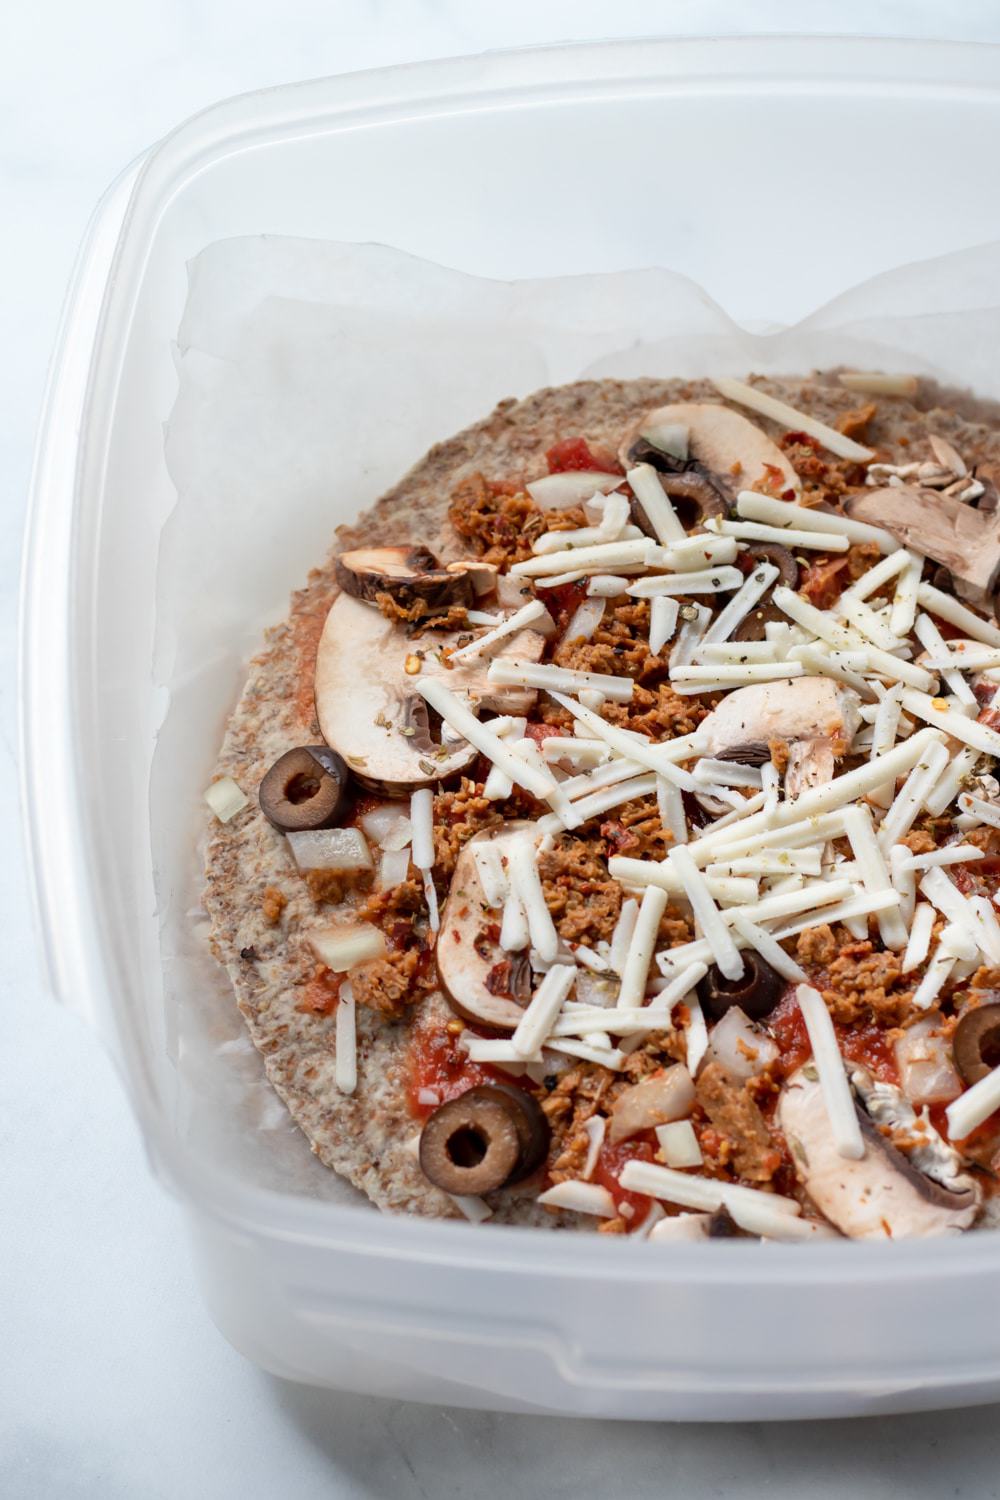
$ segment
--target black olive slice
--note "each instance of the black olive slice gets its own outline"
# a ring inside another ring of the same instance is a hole
[[[508,1185],[521,1181],[531,1175],[546,1158],[551,1138],[551,1128],[548,1120],[535,1098],[516,1086],[498,1082],[482,1086],[475,1092],[484,1094],[488,1092],[504,1099],[508,1104],[518,1132],[520,1147],[518,1163],[507,1181]]]
[[[732,635],[733,641],[758,641],[766,639],[766,624],[787,621],[787,617],[771,600],[769,595],[765,595],[737,626]]]
[[[757,562],[768,561],[779,569],[779,576],[775,583],[794,589],[798,587],[799,566],[790,550],[780,543],[750,543],[745,551]]]
[[[260,808],[273,826],[285,833],[334,827],[342,814],[350,775],[346,762],[326,745],[296,748],[285,753],[270,768],[259,785]]]
[[[483,1085],[472,1089],[439,1107],[428,1118],[421,1133],[419,1156],[421,1170],[434,1185],[446,1192],[459,1195],[480,1195],[501,1188],[518,1169],[521,1157],[520,1117],[507,1098],[491,1086]]]
[[[956,1067],[967,1086],[975,1084],[1000,1065],[1000,1002],[980,1006],[966,1011],[959,1020],[953,1036],[953,1050]]]
[[[742,953],[745,967],[743,975],[738,980],[729,980],[714,963],[697,987],[703,1005],[710,1018],[717,1021],[733,1006],[739,1006],[751,1020],[760,1020],[772,1011],[787,987],[786,982],[762,957],[751,949],[745,949]]]
[[[662,489],[670,498],[680,521],[686,530],[691,530],[711,516],[728,517],[732,502],[723,491],[719,479],[702,465],[691,461],[683,462],[654,448],[643,439],[633,445],[628,455],[631,463],[645,462],[656,469]],[[648,536],[658,539],[657,533],[650,523],[640,502],[634,498],[630,503],[631,520]]]

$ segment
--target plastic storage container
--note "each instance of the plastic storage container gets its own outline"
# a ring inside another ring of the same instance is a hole
[[[301,1381],[414,1399],[505,1409],[642,1418],[732,1419],[854,1414],[986,1401],[1000,1397],[999,1252],[993,1234],[930,1244],[670,1247],[389,1218],[283,1187],[252,1153],[215,1159],[196,1149],[178,1098],[156,909],[182,881],[191,843],[163,841],[150,772],[161,707],[153,661],[157,550],[174,497],[163,456],[163,425],[177,391],[172,349],[186,295],[185,262],[212,240],[263,231],[390,244],[474,273],[511,278],[664,263],[695,277],[737,317],[791,320],[862,277],[914,258],[1000,236],[1000,201],[987,190],[1000,120],[1000,65],[990,47],[774,39],[714,42],[651,41],[501,54],[320,81],[225,102],[182,126],[122,178],[99,207],[77,266],[54,362],[35,474],[23,583],[24,796],[42,929],[54,991],[94,1022],[119,1063],[155,1168],[184,1204],[212,1316],[235,1345],[270,1371]],[[192,758],[191,818],[212,763],[224,704],[185,725]],[[220,1053],[218,1089],[233,1087]]]

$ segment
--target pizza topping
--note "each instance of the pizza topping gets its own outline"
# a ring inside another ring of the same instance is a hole
[[[960,1018],[952,1039],[955,1063],[965,1083],[971,1085],[978,1083],[1000,1064],[1000,1004],[993,1003],[966,1010]]]
[[[516,1175],[521,1161],[522,1148],[519,1118],[507,1093],[488,1085],[480,1085],[439,1107],[427,1118],[420,1136],[419,1158],[421,1171],[437,1187],[450,1194],[478,1196],[499,1189]]]
[[[396,1023],[437,984],[455,1013],[447,1028],[459,1098],[423,1086],[419,1109],[433,1109],[419,1145],[425,1174],[475,1219],[491,1212],[480,1196],[531,1176],[548,1156],[548,1177],[529,1190],[540,1205],[597,1218],[604,1233],[704,1237],[710,1224],[771,1239],[952,1233],[974,1222],[981,1192],[960,1170],[963,1158],[992,1159],[977,1133],[1000,1107],[1000,925],[994,904],[1000,860],[1000,792],[989,774],[1000,755],[1000,627],[981,603],[995,581],[992,492],[968,455],[935,433],[925,451],[885,464],[856,435],[879,431],[876,404],[820,422],[756,386],[720,379],[719,395],[780,425],[778,439],[724,401],[681,401],[639,414],[620,442],[621,474],[599,442],[572,436],[549,446],[547,475],[463,479],[448,515],[479,559],[443,563],[421,547],[354,548],[336,562],[342,594],[329,611],[316,662],[316,711],[327,743],[286,753],[261,783],[261,808],[283,833],[316,901],[358,901],[353,884],[379,877],[358,922],[304,927],[303,935],[339,993],[304,1014],[335,1015],[336,1087],[358,1089],[356,1005]],[[267,942],[293,938],[300,920],[294,901]],[[926,1110],[943,1108],[961,1154],[934,1129]],[[893,392],[895,378],[859,374],[855,389]],[[694,1212],[664,1218],[659,1201]],[[357,787],[407,802],[376,802]]]
[[[756,950],[743,950],[743,973],[737,979],[730,979],[713,963],[699,986],[699,995],[709,1018],[719,1022],[730,1009],[736,1007],[747,1017],[759,1020],[769,1014],[784,992],[787,983]]]
[[[825,1103],[821,1085],[803,1068],[782,1090],[778,1117],[789,1144],[796,1171],[810,1198],[830,1222],[852,1238],[905,1238],[954,1233],[972,1225],[981,1196],[973,1180],[961,1172],[958,1154],[950,1150],[927,1120],[919,1120],[890,1085],[874,1085],[869,1075],[856,1069],[848,1086],[862,1149],[857,1157],[847,1162],[836,1150],[824,1119]]]
[[[451,606],[471,606],[476,593],[470,572],[462,566],[443,569],[435,556],[425,547],[406,544],[357,549],[342,553],[334,561],[336,580],[345,593],[359,599],[377,603],[380,595],[387,596],[409,619],[445,613]],[[416,607],[416,615],[408,614]]]

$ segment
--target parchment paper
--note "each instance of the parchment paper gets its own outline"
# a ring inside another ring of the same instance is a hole
[[[485,415],[499,399],[578,378],[796,372],[834,366],[912,371],[964,392],[958,404],[999,397],[1000,246],[990,245],[887,273],[840,297],[791,330],[767,326],[767,287],[761,288],[761,332],[738,327],[694,282],[661,269],[508,284],[476,279],[382,247],[259,237],[214,243],[191,264],[188,302],[177,338],[178,395],[166,434],[166,457],[179,499],[162,536],[154,674],[166,706],[151,774],[152,835],[162,929],[165,1000],[175,1068],[178,1121],[197,1149],[258,1183],[348,1202],[359,1196],[318,1165],[269,1088],[242,1026],[227,979],[208,954],[199,917],[201,797],[249,656],[259,647],[264,627],[284,616],[289,593],[327,553],[335,526],[369,505],[435,442]]]

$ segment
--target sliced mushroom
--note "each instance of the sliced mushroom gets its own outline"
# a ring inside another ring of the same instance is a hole
[[[850,517],[877,525],[888,531],[905,546],[927,556],[949,570],[957,593],[973,602],[981,601],[994,592],[1000,577],[1000,517],[997,513],[974,508],[936,491],[901,485],[858,492],[845,500],[845,510]]]
[[[392,545],[355,549],[341,554],[334,562],[335,577],[346,594],[370,602],[375,602],[379,594],[387,594],[404,609],[420,600],[433,610],[444,610],[453,605],[471,605],[476,593],[470,569],[466,567],[443,568],[434,555],[423,546]]]
[[[706,754],[759,765],[769,758],[769,745],[772,740],[786,741],[790,747],[785,793],[792,798],[808,787],[832,778],[836,757],[846,752],[860,721],[860,700],[855,692],[827,677],[802,677],[776,682],[750,685],[733,691],[703,720],[698,733],[706,742]]]
[[[716,506],[727,509],[739,490],[763,486],[769,493],[800,492],[800,480],[783,452],[751,420],[732,409],[717,403],[675,403],[644,413],[627,432],[618,455],[626,469],[643,460],[661,471],[661,481],[668,493],[679,500],[710,504],[709,490],[715,502],[708,514],[720,513]],[[666,425],[688,429],[688,459],[680,460],[643,439],[642,432]],[[689,471],[700,484],[691,486],[687,494],[680,488],[671,488],[677,479],[687,479]]]
[[[432,733],[426,704],[414,687],[417,676],[447,673],[448,686],[476,708],[516,714],[528,711],[538,695],[531,689],[503,687],[487,681],[488,661],[447,670],[440,661],[440,650],[468,638],[452,631],[435,636],[433,645],[416,647],[397,624],[345,593],[335,601],[327,617],[317,653],[315,692],[317,714],[325,738],[343,756],[359,783],[390,796],[408,795],[412,790],[434,784],[469,767],[478,753],[464,741],[440,743]],[[527,629],[512,636],[496,655],[508,655],[530,662],[540,660],[545,638]]]
[[[878,1119],[856,1103],[866,1150],[860,1161],[839,1155],[831,1132],[821,1085],[813,1067],[798,1071],[783,1088],[779,1103],[779,1123],[788,1143],[798,1176],[814,1204],[835,1227],[851,1238],[913,1238],[957,1233],[973,1225],[980,1202],[980,1191],[973,1178],[962,1170],[961,1157],[923,1120],[918,1138],[929,1141],[923,1153],[904,1154],[878,1127],[892,1128],[876,1094],[868,1100]],[[898,1090],[893,1090],[893,1113],[903,1131],[908,1117],[915,1125],[916,1117]],[[851,1079],[856,1088],[869,1086],[859,1069]],[[875,1085],[878,1090],[890,1090],[889,1085]]]
[[[499,929],[500,913],[491,907],[481,884],[473,850],[476,843],[491,842],[503,853],[505,845],[535,826],[528,822],[515,822],[505,825],[501,835],[478,834],[464,846],[458,857],[442,912],[435,956],[439,983],[452,1009],[464,1019],[498,1029],[513,1030],[522,1019],[524,1006],[530,996],[530,975],[517,955],[505,953],[488,929]]]
[[[455,575],[468,575],[474,595],[478,598],[492,593],[496,590],[499,571],[498,566],[477,558],[454,561],[446,565],[446,572]]]

